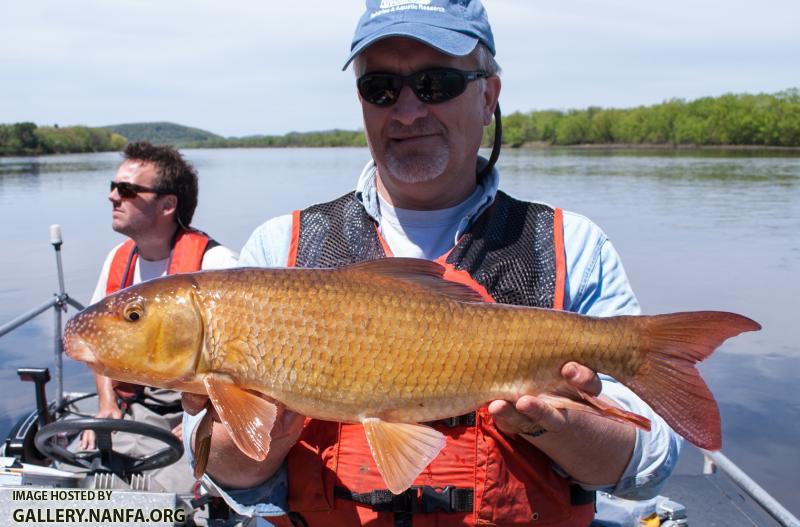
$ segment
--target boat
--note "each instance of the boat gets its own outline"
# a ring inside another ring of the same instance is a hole
[[[61,339],[62,316],[69,307],[80,311],[84,306],[65,292],[61,254],[62,240],[60,228],[56,224],[50,228],[50,240],[55,250],[60,290],[48,301],[0,326],[0,337],[50,310],[54,313],[57,336],[54,340],[55,396],[48,401],[47,388],[52,378],[48,368],[28,367],[16,370],[20,381],[32,385],[34,407],[13,425],[0,448],[0,524],[13,521],[37,524],[55,522],[64,525],[102,524],[112,522],[116,525],[192,526],[203,525],[219,527],[253,525],[256,520],[235,515],[220,498],[210,495],[197,483],[190,493],[163,488],[149,477],[148,472],[175,463],[184,453],[183,443],[168,431],[145,423],[122,419],[98,419],[94,417],[97,406],[97,394],[67,392],[63,390],[62,346]],[[164,447],[143,456],[130,456],[114,450],[114,435],[117,431],[157,439]],[[95,430],[97,449],[89,452],[79,452],[70,447],[86,429]]]
[[[210,495],[197,483],[190,494],[162,488],[148,477],[148,471],[175,463],[183,453],[182,442],[163,429],[130,420],[93,418],[97,394],[64,392],[63,383],[61,331],[63,314],[70,307],[80,311],[84,307],[65,292],[61,254],[62,240],[60,228],[55,224],[50,230],[50,240],[55,250],[60,290],[51,299],[0,327],[0,337],[52,309],[58,334],[54,337],[55,395],[51,401],[47,397],[47,386],[52,379],[48,368],[28,367],[17,370],[20,381],[32,384],[35,406],[14,425],[0,448],[0,523],[11,520],[33,523],[57,522],[63,525],[80,525],[113,522],[118,525],[171,525],[247,526],[256,525],[257,519],[238,516],[218,497]],[[722,453],[703,451],[688,444],[682,456],[690,456],[702,469],[696,473],[673,475],[660,496],[648,501],[628,501],[605,494],[598,494],[598,518],[591,524],[595,527],[661,526],[672,527],[691,525],[768,526],[800,527],[800,521]],[[145,456],[133,457],[114,451],[113,432],[123,432],[150,437],[162,442],[163,448]],[[77,452],[69,447],[86,428],[97,433],[97,451]]]

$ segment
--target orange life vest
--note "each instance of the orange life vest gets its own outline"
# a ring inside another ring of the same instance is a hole
[[[177,233],[170,252],[169,261],[167,275],[197,271],[201,270],[203,257],[207,249],[215,243],[208,235],[198,230],[181,228]],[[132,239],[128,239],[116,250],[109,269],[106,287],[106,295],[112,294],[133,284],[134,271],[138,253],[135,243]],[[143,386],[114,380],[112,384],[117,395],[125,399],[130,399],[142,391]]]
[[[550,459],[524,439],[506,436],[497,430],[485,406],[475,413],[470,424],[437,422],[434,427],[448,437],[446,446],[419,476],[411,489],[399,497],[389,494],[372,458],[362,426],[308,419],[299,440],[287,456],[289,516],[267,518],[278,525],[338,526],[364,524],[382,526],[519,525],[587,527],[594,517],[594,494],[580,489],[554,471]],[[549,237],[542,250],[547,253],[544,281],[550,284],[544,307],[563,308],[565,273],[562,210],[521,202],[499,192],[493,206],[481,216],[450,252],[437,260],[446,267],[446,278],[470,285],[488,301],[494,301],[488,290],[508,303],[514,303],[515,278],[507,279],[509,274],[519,276],[535,271],[526,267],[541,266],[538,262],[520,265],[512,250],[533,251],[530,243],[533,236]],[[288,265],[333,266],[355,260],[393,256],[361,204],[353,197],[344,196],[313,210],[303,222],[304,211],[295,211]],[[492,248],[497,248],[492,269],[482,269]],[[530,280],[520,278],[524,291],[532,291]],[[350,243],[351,251],[336,250]],[[304,230],[314,233],[304,240]],[[542,225],[549,227],[549,232],[542,233]],[[523,223],[510,230],[515,221]],[[337,232],[337,223],[346,225]]]

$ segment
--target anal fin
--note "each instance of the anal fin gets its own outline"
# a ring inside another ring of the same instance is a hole
[[[368,443],[377,467],[389,490],[397,495],[408,489],[419,474],[439,453],[445,445],[446,439],[444,435],[430,427],[416,424],[387,422],[377,418],[367,418],[362,420]]]
[[[205,377],[203,381],[211,401],[219,416],[221,421],[228,431],[237,447],[247,456],[258,461],[263,461],[268,453],[271,440],[270,433],[277,417],[277,407],[273,404],[242,388],[235,384],[226,376],[212,374]]]
[[[581,396],[589,405],[598,410],[600,414],[606,417],[619,422],[631,424],[645,431],[650,431],[651,427],[651,421],[645,417],[635,413],[624,410],[606,402],[599,398],[579,390]]]
[[[651,430],[651,423],[649,419],[638,414],[624,410],[606,402],[599,398],[581,390],[573,388],[569,393],[576,393],[582,398],[578,402],[566,395],[554,395],[542,394],[538,396],[556,409],[567,409],[575,411],[581,411],[593,414],[618,422],[631,425],[646,431]]]

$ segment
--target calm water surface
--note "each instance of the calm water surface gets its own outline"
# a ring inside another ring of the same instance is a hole
[[[703,309],[729,310],[746,314],[763,324],[763,332],[744,335],[724,345],[701,369],[721,407],[725,442],[723,451],[798,516],[800,509],[800,400],[797,385],[800,369],[797,306],[800,288],[800,157],[729,156],[510,150],[501,155],[502,188],[520,198],[543,201],[587,215],[604,229],[620,253],[645,313]],[[0,324],[47,300],[57,288],[54,254],[48,242],[48,225],[59,222],[64,232],[63,258],[68,292],[83,303],[90,299],[101,263],[111,246],[122,239],[110,229],[110,205],[106,199],[108,184],[121,157],[117,153],[0,159]],[[369,155],[364,149],[276,149],[268,150],[190,150],[185,153],[200,171],[200,202],[194,225],[212,234],[219,241],[238,250],[255,227],[270,217],[348,192]],[[18,381],[14,370],[22,366],[52,366],[53,320],[49,314],[0,339],[0,392],[0,437],[4,437],[12,422],[32,406],[33,388]],[[71,390],[94,390],[91,376],[81,365],[66,361],[65,386]],[[697,472],[700,466],[683,462],[680,471]]]

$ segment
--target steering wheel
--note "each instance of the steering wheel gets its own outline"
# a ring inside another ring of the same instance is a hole
[[[34,440],[37,449],[43,454],[54,460],[93,471],[104,471],[113,473],[125,480],[132,474],[163,467],[172,464],[182,456],[184,451],[182,442],[169,431],[149,424],[128,420],[118,419],[78,418],[61,420],[46,425],[37,432]],[[142,456],[131,456],[114,451],[112,437],[114,431],[125,432],[155,439],[165,444],[165,448]],[[58,435],[74,435],[88,429],[95,431],[97,451],[74,453],[51,439]]]

